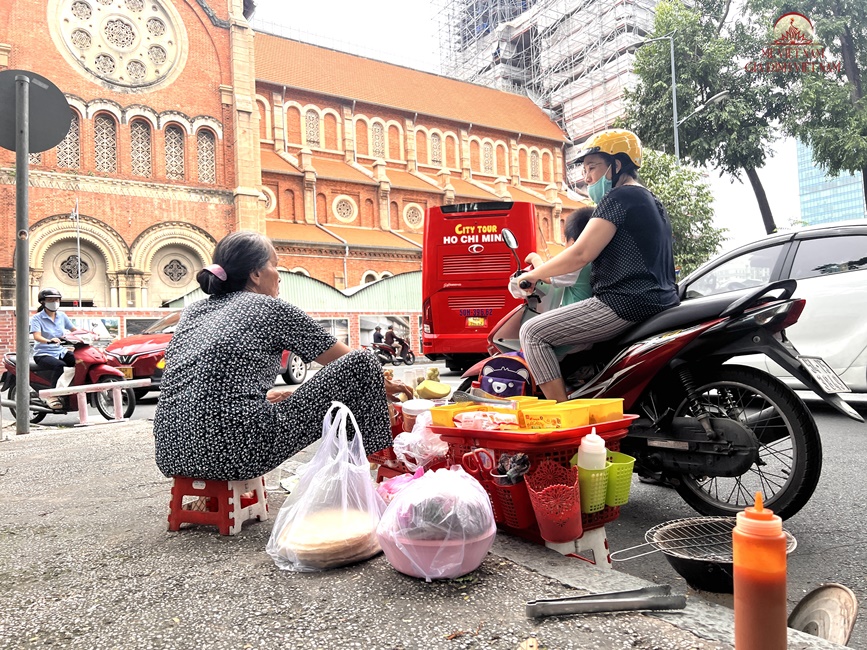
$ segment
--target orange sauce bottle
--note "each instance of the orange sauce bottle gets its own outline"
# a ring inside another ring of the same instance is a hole
[[[755,496],[755,505],[737,514],[737,522],[733,532],[735,650],[785,650],[787,646],[787,600],[786,577],[787,540],[782,528],[782,520],[770,510],[763,507],[762,495],[758,491]]]

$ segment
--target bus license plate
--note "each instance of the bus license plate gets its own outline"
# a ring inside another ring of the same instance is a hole
[[[118,368],[123,374],[125,379],[129,380],[133,380],[133,366],[119,366]]]
[[[467,327],[484,327],[486,324],[486,317],[468,317],[466,320]]]
[[[828,393],[847,393],[852,392],[848,386],[822,358],[818,357],[797,356],[802,365],[816,382]]]

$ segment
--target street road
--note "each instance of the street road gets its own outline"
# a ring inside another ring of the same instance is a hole
[[[852,588],[861,602],[867,602],[867,515],[867,491],[863,479],[867,472],[867,427],[845,418],[806,393],[800,393],[813,412],[822,435],[824,456],[823,474],[816,492],[804,509],[783,525],[797,538],[798,546],[789,557],[789,610],[807,593],[823,583],[837,582]],[[645,530],[665,521],[698,515],[671,489],[643,484],[634,477],[630,502],[622,508],[620,519],[605,527],[612,551],[644,543]],[[617,562],[614,568],[656,583],[670,584],[680,591],[688,590],[685,583],[669,565],[662,554],[653,554],[631,561]],[[159,393],[151,393],[142,399],[135,411],[134,419],[152,418]],[[867,618],[862,614],[849,645],[854,648],[867,648]],[[78,420],[74,415],[47,417],[43,424],[72,427]],[[455,388],[460,383],[461,377],[439,365],[441,379]],[[867,417],[867,396],[858,396],[849,401]],[[731,606],[731,598],[700,594],[719,603]],[[404,367],[394,369],[397,379],[402,378]],[[100,421],[100,416],[91,408],[91,420]],[[3,420],[10,416],[6,409]]]

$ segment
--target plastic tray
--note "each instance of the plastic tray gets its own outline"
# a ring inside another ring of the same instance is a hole
[[[527,446],[578,440],[582,437],[591,433],[592,429],[596,429],[597,434],[605,438],[605,434],[628,428],[638,415],[626,414],[621,419],[590,425],[565,429],[537,430],[491,430],[436,426],[431,427],[434,432],[440,434],[444,440],[473,439],[488,441],[492,445],[499,443],[516,443]],[[476,443],[475,447],[484,447],[489,445]]]

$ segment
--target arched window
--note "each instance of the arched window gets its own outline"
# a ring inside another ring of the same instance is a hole
[[[370,271],[365,273],[362,279],[362,284],[366,284],[374,282],[379,279],[375,272]]]
[[[95,154],[95,165],[96,171],[107,173],[112,173],[116,172],[117,166],[117,143],[116,124],[114,120],[111,116],[104,114],[96,115],[94,122]]]
[[[320,147],[320,123],[319,114],[314,110],[311,109],[306,112],[305,118],[306,126],[306,144],[310,146]]]
[[[185,176],[184,143],[185,142],[183,129],[175,125],[169,125],[165,131],[165,152],[166,160],[165,162],[167,178],[173,180],[183,180]]]
[[[63,140],[57,146],[57,163],[59,168],[80,169],[80,122],[77,113],[73,113],[69,130]]]
[[[385,144],[385,137],[384,128],[382,124],[378,122],[375,122],[372,127],[372,133],[373,137],[372,156],[379,158],[385,158],[386,153]]]
[[[536,180],[540,180],[540,160],[538,152],[532,151],[530,155],[530,178]]]
[[[216,182],[216,145],[214,133],[206,129],[202,129],[197,134],[197,149],[198,171],[198,178],[199,182],[212,184]]]
[[[494,173],[494,163],[493,146],[489,143],[485,143],[483,147],[483,171],[486,173]]]
[[[442,149],[442,142],[441,137],[438,133],[433,133],[430,138],[431,148],[431,163],[435,165],[442,165],[443,160]]]
[[[145,177],[150,177],[152,174],[152,157],[151,134],[150,124],[143,120],[134,120],[130,126],[130,141],[132,169],[133,175]]]

